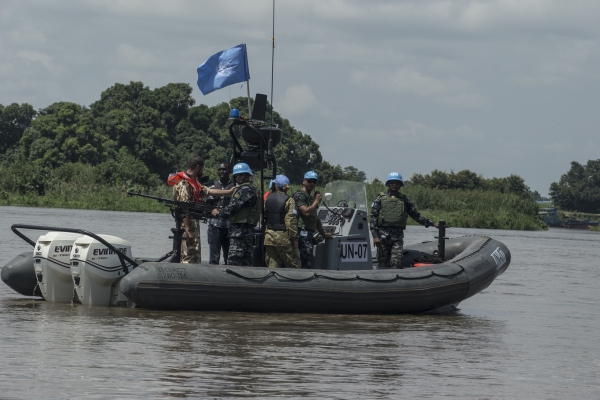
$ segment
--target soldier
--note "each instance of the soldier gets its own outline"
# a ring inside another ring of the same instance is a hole
[[[174,201],[199,202],[205,201],[206,197],[209,193],[216,195],[227,195],[232,193],[232,190],[226,190],[210,189],[201,185],[197,178],[202,175],[204,166],[204,161],[202,157],[198,156],[194,156],[189,159],[187,171],[169,175],[167,182],[168,186],[173,186]],[[188,217],[183,217],[183,224],[184,231],[181,249],[181,263],[197,263],[201,262],[201,253],[200,238],[199,221]]]
[[[321,221],[317,216],[319,204],[322,199],[322,195],[317,191],[314,198],[310,195],[317,183],[318,175],[313,171],[308,171],[304,176],[301,190],[299,190],[293,195],[299,215],[298,225],[299,231],[299,251],[302,264],[302,268],[311,268],[313,255],[313,237],[317,229],[324,239],[330,239],[333,237],[330,233],[326,233],[323,229]]]
[[[250,179],[252,172],[249,166],[245,163],[237,163],[233,169],[233,177],[237,185],[234,190],[229,203],[223,210],[213,209],[212,216],[230,221],[229,232],[230,246],[228,254],[228,262],[230,265],[253,266],[252,250],[254,235],[254,229],[260,218],[260,213],[258,201],[257,192]]]
[[[228,259],[229,243],[228,233],[229,221],[219,218],[209,218],[208,225],[208,240],[210,251],[209,260],[210,264],[219,264],[220,254],[222,248],[223,254],[224,264],[227,264]],[[232,188],[234,184],[229,177],[230,171],[228,163],[222,163],[217,166],[217,172],[219,179],[214,181],[210,189],[222,189],[227,190]],[[209,196],[207,202],[220,208],[224,208],[229,202],[230,197],[226,196]]]
[[[426,227],[433,226],[438,227],[438,224],[422,216],[417,210],[414,205],[406,195],[400,193],[399,191],[403,184],[402,176],[397,172],[390,172],[387,177],[386,184],[389,188],[387,193],[381,192],[375,200],[372,205],[370,220],[370,227],[372,234],[374,243],[377,248],[377,258],[380,268],[401,268],[404,232],[408,216],[420,224]]]
[[[300,256],[298,248],[298,221],[295,200],[286,194],[290,187],[288,178],[284,175],[278,175],[272,182],[272,188],[275,189],[268,197],[265,202],[266,229],[264,242],[265,248],[265,262],[269,268],[276,268],[280,267],[289,268],[301,268]]]

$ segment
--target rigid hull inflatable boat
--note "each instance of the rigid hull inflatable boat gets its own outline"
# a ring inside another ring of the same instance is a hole
[[[369,228],[366,191],[364,184],[356,182],[334,182],[326,185],[323,205],[319,208],[318,215],[325,231],[333,235],[333,239],[322,241],[314,246],[313,270],[268,269],[264,267],[262,239],[264,220],[256,231],[254,254],[254,267],[243,267],[179,263],[183,231],[182,226],[183,217],[205,219],[212,208],[203,203],[183,203],[136,193],[128,193],[153,198],[170,207],[175,221],[172,250],[158,259],[132,257],[130,243],[118,237],[97,234],[79,229],[14,224],[11,228],[17,235],[34,247],[33,251],[20,254],[2,268],[1,279],[18,293],[29,296],[41,296],[47,301],[68,303],[75,302],[93,306],[134,306],[155,309],[224,310],[233,311],[359,313],[398,313],[448,309],[486,288],[498,276],[505,271],[510,262],[510,251],[501,243],[491,238],[474,236],[451,239],[445,238],[445,224],[441,220],[438,241],[404,246],[403,269],[379,269],[373,258],[372,238]],[[281,141],[281,129],[265,123],[266,96],[257,94],[251,119],[241,119],[233,109],[229,131],[232,141],[232,163],[245,162],[255,171],[260,171],[260,183],[274,178],[278,167],[272,149]],[[22,233],[22,229],[46,231],[36,242]]]
[[[360,270],[302,270],[257,268],[196,264],[144,263],[120,281],[120,291],[140,307],[153,309],[173,309],[229,311],[341,313],[409,313],[435,310],[442,311],[454,306],[484,289],[507,268],[510,261],[510,253],[502,243],[487,237],[471,236],[447,240],[447,250],[452,259],[443,263],[404,269]],[[426,255],[433,255],[437,250],[437,242],[430,242],[406,247],[404,261],[408,264]]]

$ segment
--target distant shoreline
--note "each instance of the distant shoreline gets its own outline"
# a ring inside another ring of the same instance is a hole
[[[547,226],[537,214],[537,205],[532,200],[521,196],[490,191],[437,190],[414,185],[401,189],[412,201],[423,216],[435,221],[444,220],[451,227],[490,229],[523,230],[527,231],[548,230]],[[126,196],[127,188],[97,187],[90,188],[79,187],[75,190],[48,193],[41,195],[31,193],[21,194],[0,192],[0,206],[13,206],[112,211],[168,213],[169,208],[155,200],[137,197]],[[382,184],[366,184],[369,205],[379,193],[386,189]],[[151,191],[151,194],[171,199],[171,189],[165,186]],[[290,189],[290,194],[299,188],[297,184]],[[407,222],[412,225],[417,225],[410,217]]]

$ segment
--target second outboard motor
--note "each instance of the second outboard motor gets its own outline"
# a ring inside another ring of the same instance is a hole
[[[73,244],[82,235],[77,233],[57,232],[50,232],[45,235],[40,236],[35,245],[33,256],[34,268],[38,284],[42,295],[46,301],[62,303],[69,303],[73,300],[74,292],[74,287],[71,275],[69,259]]]
[[[116,252],[91,237],[84,236],[76,240],[70,255],[72,277],[77,295],[82,304],[96,306],[103,306],[120,305],[129,301],[118,289],[118,282],[126,273]],[[130,243],[118,237],[107,235],[97,235],[113,246],[120,252],[132,258]],[[127,264],[128,269],[134,267]]]

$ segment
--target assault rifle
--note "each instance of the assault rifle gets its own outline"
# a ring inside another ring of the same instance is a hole
[[[137,196],[156,200],[161,203],[170,208],[172,214],[176,220],[187,217],[200,220],[206,222],[210,216],[213,209],[218,208],[207,203],[197,202],[189,202],[177,201],[145,194],[138,192],[127,191],[128,196]]]
[[[148,198],[159,201],[171,209],[171,215],[174,217],[176,224],[175,228],[171,229],[173,236],[168,237],[173,240],[173,250],[160,259],[168,262],[179,263],[181,255],[181,246],[183,238],[184,229],[182,229],[183,218],[187,218],[197,219],[206,223],[211,214],[212,210],[218,207],[204,203],[196,202],[189,202],[177,201],[150,195],[144,194],[137,192],[127,191],[128,196],[136,196]]]

